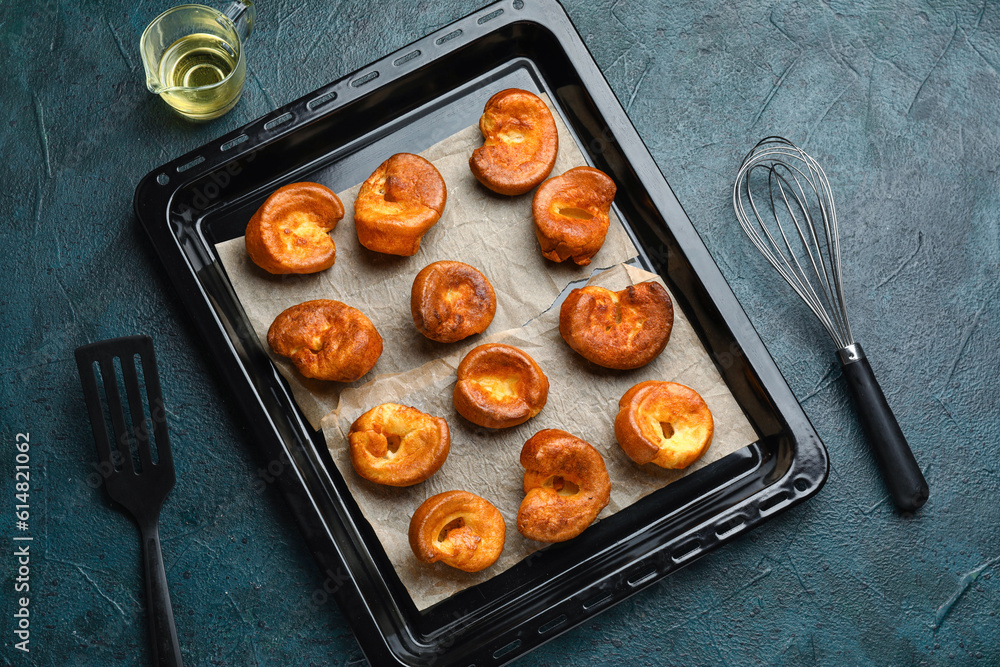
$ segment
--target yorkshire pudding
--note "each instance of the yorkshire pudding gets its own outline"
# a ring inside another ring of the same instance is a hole
[[[520,89],[507,89],[494,94],[487,103],[479,124],[485,143],[473,152],[469,162],[472,173],[484,186],[497,193],[507,195],[520,195],[534,188],[548,176],[554,166],[558,150],[558,132],[552,115],[545,103],[536,95]]]
[[[445,182],[433,164],[418,155],[400,152],[382,163],[362,185],[356,198],[354,216],[359,242],[370,250],[393,255],[412,256],[419,250],[422,237],[440,218],[446,204],[447,194]]]
[[[416,327],[426,338],[445,343],[451,343],[485,331],[494,318],[496,307],[496,297],[490,282],[480,271],[465,263],[454,261],[438,261],[427,266],[418,273],[413,283],[411,293],[411,313]]]
[[[546,404],[549,385],[546,377],[538,365],[528,354],[517,348],[502,344],[485,344],[472,349],[462,361],[457,370],[457,381],[453,395],[454,405],[459,414],[474,424],[490,428],[504,428],[521,424],[537,414]]]
[[[669,339],[673,322],[673,309],[669,294],[659,283],[647,280],[617,292],[593,285],[572,290],[561,306],[559,324],[560,334],[572,349],[587,359],[603,367],[615,369],[635,369],[647,364],[662,352]]]
[[[252,216],[246,228],[245,241],[247,251],[252,261],[263,269],[273,274],[302,274],[313,273],[327,269],[335,263],[336,246],[329,234],[344,216],[344,207],[338,196],[321,184],[303,182],[285,185],[271,194]]]
[[[268,344],[276,354],[290,359],[302,375],[308,378],[345,382],[357,380],[372,369],[382,352],[383,346],[381,337],[371,322],[361,311],[334,300],[319,299],[308,301],[292,306],[278,315],[270,326],[267,337]]]
[[[469,492],[460,490],[441,493],[429,498],[420,505],[412,517],[409,526],[409,540],[412,551],[419,560],[430,563],[440,561],[452,567],[468,572],[477,572],[494,564],[503,550],[505,540],[506,526],[502,515],[490,502]]]
[[[359,475],[375,483],[398,487],[414,485],[427,479],[442,466],[450,451],[450,431],[444,418],[431,416],[411,407],[387,402],[362,414],[351,426],[348,434],[351,461]]]
[[[701,396],[691,388],[673,382],[647,381],[638,384],[627,391],[618,403],[620,409],[615,421],[615,436],[624,452],[638,464],[652,463],[667,469],[683,469],[692,464],[707,451],[712,441],[714,426],[712,414]]]
[[[534,195],[532,209],[536,234],[544,257],[555,262],[561,262],[570,259],[578,265],[587,265],[602,246],[609,228],[609,213],[616,191],[615,183],[603,172],[590,167],[576,167],[546,181]]]
[[[526,495],[520,506],[517,518],[517,529],[528,538],[544,542],[562,542],[577,536],[589,526],[610,500],[610,481],[602,455],[589,443],[564,431],[556,429],[544,429],[528,439],[521,452],[520,461],[524,469],[524,490]]]

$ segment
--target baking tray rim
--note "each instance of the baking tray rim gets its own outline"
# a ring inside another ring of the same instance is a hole
[[[176,282],[184,277],[171,268],[164,254],[174,254],[184,262],[192,280],[199,293],[190,296],[198,297],[204,301],[203,305],[211,312],[209,297],[199,280],[194,269],[173,237],[174,247],[169,244],[157,243],[158,240],[163,240],[161,232],[170,230],[157,230],[149,218],[150,201],[157,200],[147,196],[151,190],[156,191],[156,178],[167,172],[181,174],[188,171],[186,177],[182,177],[171,190],[171,195],[199,177],[209,173],[221,166],[227,164],[263,147],[269,143],[279,141],[285,136],[296,131],[306,124],[328,114],[335,113],[345,105],[356,100],[349,96],[339,95],[335,98],[327,98],[329,104],[310,117],[295,118],[295,112],[299,112],[304,108],[313,111],[311,105],[314,101],[346,87],[363,78],[372,70],[385,69],[385,65],[412,52],[416,46],[437,40],[454,32],[457,26],[464,27],[467,32],[475,32],[469,25],[473,19],[479,25],[483,25],[480,19],[495,13],[499,9],[505,9],[509,12],[516,12],[511,2],[499,2],[479,10],[430,35],[400,49],[386,57],[378,60],[318,90],[232,132],[152,171],[141,181],[136,191],[135,209],[137,215],[149,234],[172,280]],[[575,37],[577,51],[575,58],[568,48],[567,55],[576,68],[592,68],[591,72],[581,72],[580,77],[588,91],[593,94],[592,87],[596,81],[587,79],[588,74],[592,77],[596,73],[598,82],[606,88],[605,93],[610,94],[610,89],[586,50],[583,44],[562,8],[551,0],[530,0],[521,7],[522,15],[508,20],[494,16],[497,21],[484,32],[474,35],[474,39],[479,39],[513,21],[532,21],[538,23],[547,30],[558,35],[562,42]],[[828,463],[825,450],[799,406],[799,415],[793,415],[795,421],[800,421],[794,426],[800,430],[804,429],[813,436],[804,438],[794,444],[798,447],[812,448],[811,454],[822,471],[820,479],[807,490],[790,496],[780,503],[763,508],[758,521],[748,520],[747,527],[755,526],[774,515],[799,503],[817,492],[826,478]],[[664,186],[672,201],[654,202],[655,208],[660,211],[679,245],[683,245],[684,236],[693,234],[695,250],[700,245],[704,255],[702,259],[707,258],[713,268],[718,271],[703,245],[680,206],[673,197],[665,180],[643,145],[640,157],[644,153],[654,172],[647,172],[643,182],[648,178],[660,181],[654,184]],[[632,134],[626,138],[636,141],[641,145],[641,141],[617,100],[611,93],[611,98],[618,107],[611,112],[620,112],[618,120],[624,118],[627,128],[619,127],[615,137],[621,142],[624,137],[618,134],[623,130]],[[686,559],[677,565],[687,564],[709,551],[734,538],[738,534],[746,531],[739,530],[708,545],[693,557]],[[750,509],[755,499],[759,509],[765,500],[766,491],[775,485],[771,484],[760,493],[743,501],[735,506],[741,510]],[[362,95],[367,95],[382,86],[389,85],[396,77],[412,75],[412,72],[397,72],[395,77],[385,77],[382,83],[374,82],[374,86],[365,90]],[[673,222],[679,220],[676,215],[668,216],[665,211],[672,209],[681,213],[680,221],[686,222],[688,229],[682,229],[680,235]],[[790,395],[787,385],[774,366],[779,382],[775,383],[775,377],[769,379],[770,389],[784,387]],[[233,146],[238,149],[226,154],[220,148],[245,135],[249,138]],[[639,590],[668,574],[677,568],[673,568],[645,581],[643,586],[637,586],[634,590]],[[227,338],[227,343],[239,369],[246,375],[246,369],[242,367],[238,355]],[[203,329],[202,334],[208,339],[209,324],[195,317],[196,323]],[[738,314],[745,320],[745,324],[756,337],[742,308],[736,303]],[[218,159],[214,160],[205,157],[205,153],[210,149],[218,149]],[[576,624],[574,623],[561,628],[544,639],[550,639]],[[293,122],[274,123],[291,113]],[[225,333],[220,320],[216,319],[213,323],[218,331]],[[703,267],[693,267],[694,272],[702,279]],[[586,55],[586,62],[579,62],[580,50]],[[655,192],[655,188],[647,188],[654,199],[659,193]],[[608,108],[601,109],[605,117],[611,118]],[[773,361],[764,349],[764,353],[773,367]],[[512,650],[510,658],[523,651]],[[791,475],[793,471],[791,467],[786,471],[785,476]],[[185,298],[185,305],[191,309],[192,304]],[[525,648],[531,648],[542,642],[536,642]],[[167,200],[163,205],[169,207],[171,201]],[[277,132],[272,131],[276,126],[281,126]],[[726,283],[719,273],[716,277]],[[554,26],[549,24],[554,21],[560,25]],[[735,298],[729,290],[730,295],[735,304]],[[686,252],[689,262],[692,256]],[[628,152],[627,148],[623,146],[623,152]],[[442,52],[434,57],[444,56]],[[735,315],[731,309],[728,315]],[[692,238],[687,238],[689,246]],[[283,479],[282,487],[284,491],[285,484]],[[757,342],[763,347],[757,336]],[[685,251],[692,249],[686,246]],[[356,615],[348,614],[349,618]],[[507,659],[507,653],[502,658]],[[188,289],[193,285],[187,284]]]

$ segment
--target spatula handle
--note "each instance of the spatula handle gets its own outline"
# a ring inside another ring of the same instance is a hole
[[[141,526],[145,575],[146,598],[152,656],[152,664],[156,667],[182,667],[182,660],[178,637],[174,621],[158,532],[157,523]]]
[[[889,405],[868,361],[860,345],[856,344],[838,351],[844,375],[855,402],[861,422],[896,507],[903,511],[911,512],[921,507],[927,500],[929,491],[927,483]]]

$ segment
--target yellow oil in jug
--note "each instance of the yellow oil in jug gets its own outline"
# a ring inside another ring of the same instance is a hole
[[[159,66],[160,81],[167,88],[160,94],[180,113],[192,118],[205,119],[215,118],[231,109],[239,99],[245,74],[245,64],[238,51],[239,45],[235,47],[218,36],[207,33],[194,33],[177,40],[162,55]]]

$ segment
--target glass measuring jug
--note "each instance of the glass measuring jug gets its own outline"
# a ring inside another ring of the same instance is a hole
[[[241,0],[229,4],[224,11],[201,5],[191,4],[177,6],[164,12],[151,22],[141,37],[140,48],[148,89],[159,96],[180,114],[194,120],[207,120],[223,115],[235,106],[242,93],[246,72],[245,44],[252,31],[255,19],[255,8],[252,0]]]

